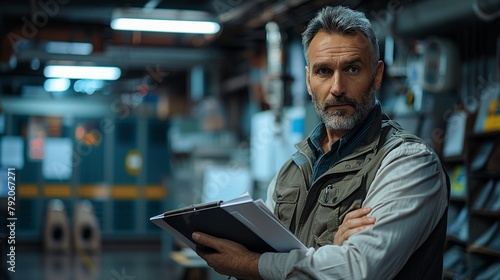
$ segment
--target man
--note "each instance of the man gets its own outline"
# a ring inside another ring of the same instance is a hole
[[[199,233],[192,234],[195,241],[214,250],[208,251],[196,250],[218,273],[246,279],[442,279],[442,257],[446,228],[446,215],[448,204],[449,181],[437,155],[420,139],[408,133],[381,112],[381,106],[375,97],[375,90],[380,88],[384,67],[379,58],[377,40],[369,22],[362,13],[343,7],[326,7],[312,20],[303,34],[303,43],[306,60],[306,85],[321,121],[306,140],[296,145],[298,151],[281,169],[270,185],[268,202],[276,215],[309,249],[305,251],[293,250],[288,253],[255,253],[234,242]]]

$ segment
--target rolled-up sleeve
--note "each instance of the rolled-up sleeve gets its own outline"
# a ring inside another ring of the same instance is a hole
[[[340,246],[332,245],[323,246],[317,249],[311,248],[307,250],[294,250],[288,253],[264,253],[259,260],[259,272],[264,279],[389,279],[395,276],[414,252],[429,236],[443,215],[448,204],[448,198],[446,182],[446,176],[436,153],[421,143],[406,142],[389,153],[383,161],[375,177],[368,190],[366,198],[363,203],[363,207],[373,207],[369,215],[377,218],[375,224],[367,229],[353,235]]]

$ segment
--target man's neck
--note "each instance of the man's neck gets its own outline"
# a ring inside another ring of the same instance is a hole
[[[348,130],[334,130],[327,128],[326,129],[326,136],[323,140],[322,144],[322,148],[325,153],[329,152],[333,143],[344,136],[348,133]]]

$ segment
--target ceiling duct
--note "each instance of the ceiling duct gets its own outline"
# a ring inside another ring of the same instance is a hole
[[[167,65],[172,68],[188,69],[196,65],[216,65],[225,59],[222,51],[215,49],[207,49],[161,48],[139,47],[132,48],[124,46],[108,46],[105,51],[89,56],[85,56],[61,54],[53,54],[50,56],[51,60],[66,61],[73,61],[76,63],[88,62],[90,60],[97,65],[113,65],[124,68],[144,68],[148,66],[163,65]],[[27,50],[17,53],[17,57],[20,62],[25,61],[30,61],[35,57],[44,57],[46,52],[38,50]]]
[[[395,34],[407,36],[426,32],[426,31],[438,28],[441,26],[446,26],[454,22],[480,19],[484,21],[484,17],[480,17],[474,9],[478,9],[486,15],[498,15],[500,8],[500,0],[444,0],[440,1],[431,1],[417,2],[413,3],[407,7],[401,6],[399,12],[396,17],[395,24]]]

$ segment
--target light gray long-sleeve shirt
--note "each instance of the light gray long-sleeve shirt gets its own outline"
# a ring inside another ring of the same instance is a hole
[[[446,177],[436,153],[421,143],[406,142],[391,151],[382,162],[375,178],[369,188],[362,207],[372,207],[370,215],[376,218],[375,224],[367,229],[353,235],[340,246],[334,245],[327,245],[317,249],[311,248],[307,250],[294,250],[288,253],[263,253],[259,260],[259,273],[265,279],[389,279],[395,276],[411,255],[429,236],[445,212],[448,202],[447,188],[441,187],[446,184]],[[272,194],[274,190],[274,179],[269,186],[266,203],[270,209],[275,209]]]

